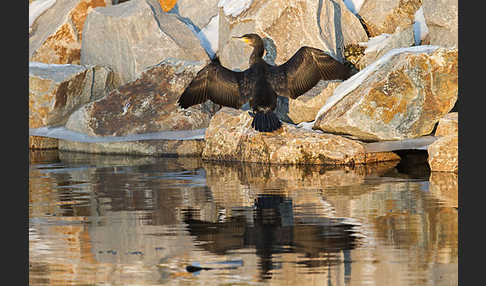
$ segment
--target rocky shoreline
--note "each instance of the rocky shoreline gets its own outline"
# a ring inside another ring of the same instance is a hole
[[[29,130],[29,149],[56,148],[67,151],[145,155],[199,156],[206,160],[240,161],[276,164],[306,164],[351,165],[401,159],[392,149],[405,147],[426,150],[431,171],[458,172],[458,114],[453,108],[458,98],[457,67],[457,0],[438,5],[436,0],[418,0],[402,1],[368,0],[358,9],[349,7],[341,0],[324,0],[320,6],[314,1],[297,0],[231,1],[208,0],[199,2],[152,0],[111,1],[107,0],[35,0],[29,2]],[[337,58],[355,66],[356,74],[346,81],[321,82],[306,94],[296,99],[279,98],[278,117],[285,122],[282,129],[271,133],[257,133],[249,126],[250,116],[247,111],[224,108],[209,102],[182,111],[175,103],[186,86],[216,52],[222,64],[231,69],[246,69],[250,49],[233,41],[230,37],[253,32],[259,33],[265,40],[267,53],[264,59],[273,64],[283,64],[300,46],[307,45],[322,49]],[[197,138],[181,137],[143,138],[145,133],[204,130]],[[71,136],[52,136],[47,132],[35,133],[43,128],[63,128],[100,141],[83,141]],[[397,146],[380,152],[380,143],[394,142]],[[130,140],[112,140],[129,136]],[[377,149],[367,148],[372,143]]]

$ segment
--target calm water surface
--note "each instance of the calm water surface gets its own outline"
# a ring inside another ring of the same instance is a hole
[[[458,285],[458,247],[457,174],[429,172],[422,153],[399,162],[385,163],[369,166],[331,168],[320,166],[266,166],[255,164],[205,162],[195,158],[158,158],[80,154],[54,151],[30,151],[29,186],[29,285]]]

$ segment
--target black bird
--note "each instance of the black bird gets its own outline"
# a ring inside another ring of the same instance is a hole
[[[262,59],[265,51],[263,41],[257,34],[246,34],[240,37],[233,37],[243,41],[254,48],[249,60],[250,67],[244,71],[239,72],[230,70],[222,66],[217,56],[211,62],[198,73],[179,98],[178,103],[183,109],[210,100],[214,103],[238,109],[248,101],[253,112],[252,127],[258,131],[270,132],[281,128],[281,123],[273,111],[277,104],[277,95],[289,97],[295,99],[316,85],[320,80],[347,79],[351,74],[351,68],[341,63],[319,49],[305,46],[300,48],[288,61],[281,65],[277,66],[270,65]]]

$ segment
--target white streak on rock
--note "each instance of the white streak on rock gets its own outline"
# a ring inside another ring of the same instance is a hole
[[[253,1],[254,0],[220,0],[218,4],[218,7],[223,7],[223,11],[226,16],[230,15],[234,17],[238,16],[240,14],[244,11],[249,8]]]

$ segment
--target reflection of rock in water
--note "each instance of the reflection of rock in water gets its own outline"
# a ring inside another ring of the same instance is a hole
[[[197,211],[190,209],[184,212],[184,222],[188,224],[188,229],[191,235],[196,237],[197,241],[204,242],[199,246],[215,254],[223,255],[232,250],[254,247],[260,260],[261,279],[271,278],[271,270],[279,268],[279,264],[273,258],[274,254],[287,253],[298,253],[303,254],[304,259],[296,263],[311,267],[317,267],[325,265],[333,265],[341,263],[337,256],[341,251],[353,249],[357,243],[356,238],[353,234],[353,225],[344,222],[338,218],[315,217],[295,217],[293,213],[292,199],[275,194],[258,195],[252,208],[248,208],[248,212],[252,212],[253,216],[235,215],[223,222],[209,222],[197,219]]]

